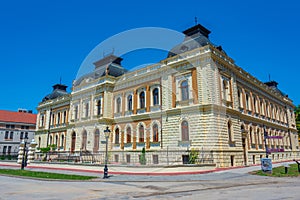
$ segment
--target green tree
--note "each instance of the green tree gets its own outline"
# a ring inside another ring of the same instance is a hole
[[[140,156],[140,164],[142,165],[146,165],[146,157],[145,152],[146,154],[145,148],[142,149],[142,154]]]

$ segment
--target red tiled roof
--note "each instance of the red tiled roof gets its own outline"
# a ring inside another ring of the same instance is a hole
[[[36,124],[36,120],[37,116],[36,114],[20,112],[16,112],[10,111],[0,110],[0,122],[10,122],[21,123]]]

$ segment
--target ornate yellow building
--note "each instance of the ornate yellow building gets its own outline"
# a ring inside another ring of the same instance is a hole
[[[104,136],[103,132],[108,125],[111,131],[109,139],[110,162],[123,163],[131,163],[139,156],[138,152],[145,148],[147,156],[147,164],[158,164],[181,163],[190,150],[196,151],[197,158],[196,162],[204,163],[208,161],[220,167],[248,165],[260,163],[260,158],[265,157],[267,151],[274,162],[299,158],[298,136],[295,123],[294,106],[291,100],[278,89],[275,81],[263,83],[236,65],[232,59],[225,53],[221,46],[216,47],[209,40],[210,31],[199,24],[184,31],[186,37],[183,42],[170,50],[168,57],[158,63],[128,73],[121,65],[122,59],[113,55],[109,55],[95,63],[94,71],[83,76],[74,82],[71,94],[64,94],[56,98],[43,101],[38,108],[40,121],[48,121],[51,107],[52,119],[50,128],[44,124],[38,126],[36,137],[39,145],[43,146],[47,144],[47,135],[50,139],[50,144],[56,143],[62,149],[74,154],[78,152],[88,152],[95,155],[105,150]]]

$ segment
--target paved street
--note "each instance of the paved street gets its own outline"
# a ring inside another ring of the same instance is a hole
[[[35,199],[49,200],[68,199],[84,199],[88,200],[105,199],[197,199],[201,198],[206,199],[283,199],[299,199],[300,193],[299,188],[300,182],[300,178],[275,178],[256,176],[247,173],[260,168],[259,166],[241,168],[218,171],[212,173],[200,174],[166,176],[166,175],[157,176],[123,175],[115,174],[105,181],[101,178],[91,181],[82,182],[66,181],[46,181],[0,176],[0,186],[1,200],[12,199],[22,200]],[[96,175],[102,178],[102,175],[94,172],[81,171],[77,171],[72,173],[89,175]],[[71,173],[71,171],[65,171],[55,170],[58,172]]]

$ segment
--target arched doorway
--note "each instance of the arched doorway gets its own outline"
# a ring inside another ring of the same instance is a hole
[[[99,150],[100,135],[99,129],[96,129],[94,133],[94,146],[93,151],[96,152]]]
[[[87,133],[85,129],[82,134],[82,146],[81,147],[82,151],[86,151],[87,147]]]
[[[242,144],[243,150],[243,159],[244,165],[247,165],[247,147],[246,143],[247,135],[247,131],[245,129],[244,125],[242,125],[241,128]]]
[[[72,133],[71,146],[71,153],[74,153],[75,149],[76,139],[76,133],[74,132]]]

